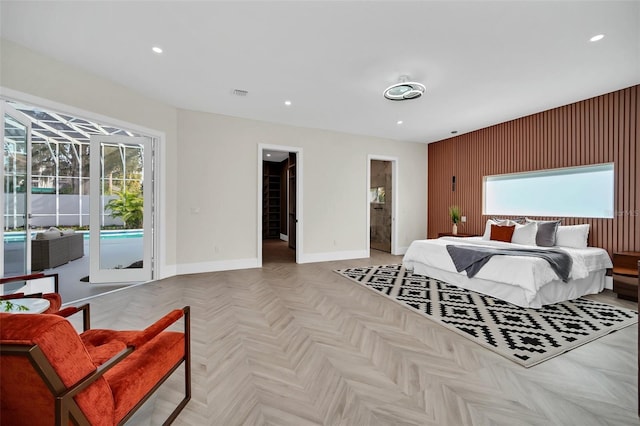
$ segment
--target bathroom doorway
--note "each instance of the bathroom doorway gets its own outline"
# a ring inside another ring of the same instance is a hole
[[[397,187],[396,183],[397,159],[389,157],[370,156],[368,166],[368,214],[369,248],[395,254],[396,250],[396,207]]]

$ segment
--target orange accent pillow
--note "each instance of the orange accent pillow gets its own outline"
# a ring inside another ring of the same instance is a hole
[[[513,234],[515,229],[515,225],[507,226],[492,225],[491,224],[491,229],[490,240],[502,241],[503,242],[511,242]]]

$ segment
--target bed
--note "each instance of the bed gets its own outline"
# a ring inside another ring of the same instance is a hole
[[[539,308],[546,305],[577,298],[584,295],[599,293],[604,289],[607,269],[614,267],[606,250],[593,247],[553,247],[567,252],[573,258],[568,282],[563,282],[544,259],[531,257],[509,256],[493,256],[479,271],[473,278],[469,278],[465,271],[458,272],[446,248],[447,245],[473,246],[500,248],[520,248],[544,250],[546,248],[528,244],[517,244],[483,239],[483,237],[442,237],[437,239],[417,240],[412,242],[403,259],[405,268],[415,274],[427,276],[467,289],[495,297],[522,307]]]

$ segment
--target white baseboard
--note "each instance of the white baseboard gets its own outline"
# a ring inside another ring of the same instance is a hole
[[[395,255],[402,255],[406,254],[407,249],[408,251],[408,246],[406,247],[397,247],[397,253],[396,251]]]
[[[613,290],[613,280],[612,276],[605,276],[605,284],[604,288],[607,289]]]
[[[280,234],[280,240],[285,241],[289,242],[288,241],[288,235],[282,234]]]
[[[365,250],[355,250],[351,251],[329,252],[324,253],[320,253],[302,254],[299,256],[298,263],[312,263],[330,261],[343,260],[363,258],[369,258],[369,253]]]
[[[247,259],[238,259],[218,261],[197,263],[181,264],[177,266],[176,274],[180,275],[187,274],[222,271],[255,268],[259,267],[257,258],[249,258]]]
[[[178,266],[174,264],[175,265],[163,265],[157,278],[155,279],[161,279],[171,277],[177,275],[177,272]]]

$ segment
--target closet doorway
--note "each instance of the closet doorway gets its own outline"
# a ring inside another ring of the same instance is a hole
[[[261,161],[259,168],[261,179],[261,198],[259,203],[261,222],[259,244],[259,264],[266,263],[290,263],[298,261],[298,226],[300,218],[297,200],[300,186],[298,181],[300,152],[283,147],[265,146],[260,146],[259,157]]]

